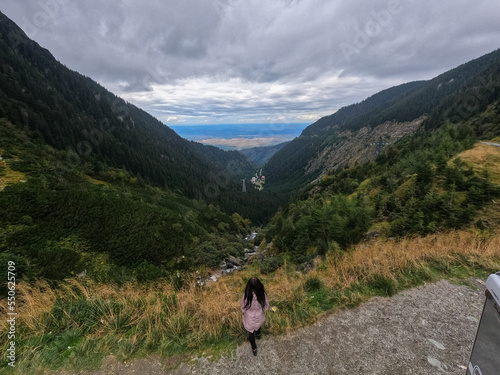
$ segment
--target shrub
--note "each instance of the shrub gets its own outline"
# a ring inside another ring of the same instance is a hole
[[[276,270],[283,264],[278,258],[274,257],[267,257],[261,262],[260,269],[261,269],[261,273],[266,274],[267,274]]]
[[[320,290],[323,286],[323,284],[321,280],[317,277],[311,277],[307,279],[304,284],[304,290],[307,292],[312,292]]]

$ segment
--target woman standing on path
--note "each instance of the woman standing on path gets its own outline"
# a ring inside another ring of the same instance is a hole
[[[258,278],[253,277],[247,282],[244,294],[241,301],[241,309],[243,313],[243,321],[245,329],[249,332],[249,338],[254,356],[257,356],[257,347],[255,342],[255,338],[260,339],[261,332],[260,329],[265,320],[265,312],[269,307],[268,299],[263,285]]]

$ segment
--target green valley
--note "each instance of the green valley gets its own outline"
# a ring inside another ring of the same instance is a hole
[[[0,12],[0,266],[0,311],[7,314],[10,300],[9,266],[15,268],[15,295],[19,316],[17,323],[17,374],[38,374],[54,370],[97,369],[108,355],[120,361],[156,354],[176,364],[202,352],[217,356],[244,341],[239,304],[247,278],[257,275],[265,282],[273,309],[268,322],[271,334],[281,334],[314,321],[328,311],[356,306],[373,296],[389,296],[407,288],[443,278],[462,280],[468,276],[481,277],[500,268],[499,226],[500,222],[500,49],[425,81],[415,81],[389,88],[314,122],[290,143],[231,152],[185,140],[156,118],[57,61],[5,15]],[[7,321],[1,322],[0,347],[5,353],[8,344]],[[0,374],[11,370],[2,356]],[[232,266],[221,271],[221,262]]]

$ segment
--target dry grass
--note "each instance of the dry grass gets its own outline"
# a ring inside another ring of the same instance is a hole
[[[329,265],[323,270],[315,271],[328,287],[334,287],[347,288],[354,283],[362,281],[375,274],[394,279],[406,270],[422,267],[432,262],[443,262],[449,264],[455,264],[466,259],[470,262],[478,263],[483,267],[489,269],[499,267],[500,253],[500,237],[496,236],[486,239],[469,231],[458,231],[445,234],[431,235],[422,238],[404,239],[400,241],[377,242],[369,245],[360,245],[353,251],[341,257],[335,256],[328,257],[326,261]]]
[[[493,228],[500,228],[500,200],[497,199],[492,201],[492,203],[487,205],[480,210],[477,215],[477,219],[487,224],[488,227]]]
[[[500,147],[496,147],[480,143],[476,143],[474,148],[464,151],[458,155],[464,162],[472,167],[476,173],[480,173],[486,170],[489,172],[491,182],[500,185]]]
[[[93,178],[87,175],[85,175],[85,179],[90,182],[97,185],[103,185],[108,186],[109,184],[107,182]]]
[[[122,357],[133,356],[143,349],[147,353],[161,352],[166,355],[182,354],[185,350],[202,348],[207,343],[230,338],[235,343],[245,338],[241,320],[240,301],[246,280],[259,272],[257,266],[250,266],[240,271],[224,276],[209,287],[198,287],[194,278],[185,288],[176,291],[170,283],[165,281],[150,285],[128,284],[120,287],[81,279],[69,279],[56,290],[51,289],[46,283],[41,281],[31,286],[21,282],[17,287],[18,301],[18,326],[23,332],[23,341],[43,335],[59,326],[62,334],[67,330],[88,328],[73,315],[70,302],[80,300],[87,301],[98,318],[95,329],[83,333],[86,340],[101,340],[100,350],[113,350],[109,340],[123,340],[126,344]],[[266,332],[282,333],[301,325],[308,324],[323,312],[312,305],[303,285],[307,279],[316,278],[331,292],[345,291],[377,275],[395,282],[399,289],[406,287],[401,282],[403,275],[410,270],[424,269],[436,265],[444,265],[445,271],[439,277],[445,276],[447,267],[475,268],[489,272],[500,269],[500,235],[486,236],[470,231],[458,231],[450,233],[397,241],[379,242],[357,246],[349,252],[328,255],[310,274],[299,273],[286,265],[272,274],[259,276],[266,286],[271,305],[278,306],[277,312],[267,312]],[[59,301],[68,301],[62,308],[63,313],[55,322],[54,309]],[[0,324],[0,332],[6,332],[6,323],[4,319]],[[0,307],[5,310],[6,301],[2,299]],[[3,343],[8,341],[0,334]]]
[[[5,173],[4,175],[0,177],[0,191],[4,189],[5,187],[9,185],[18,183],[22,181],[26,181],[26,176],[24,173],[17,171],[12,170],[9,166],[9,165],[5,159],[1,160],[0,161],[0,167],[6,168],[4,169]]]

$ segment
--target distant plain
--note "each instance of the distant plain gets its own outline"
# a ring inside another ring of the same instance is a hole
[[[225,124],[185,125],[169,126],[182,137],[186,139],[212,145],[227,150],[235,150],[254,147],[274,145],[292,140],[300,135],[303,129],[307,127],[310,123],[276,123]]]

